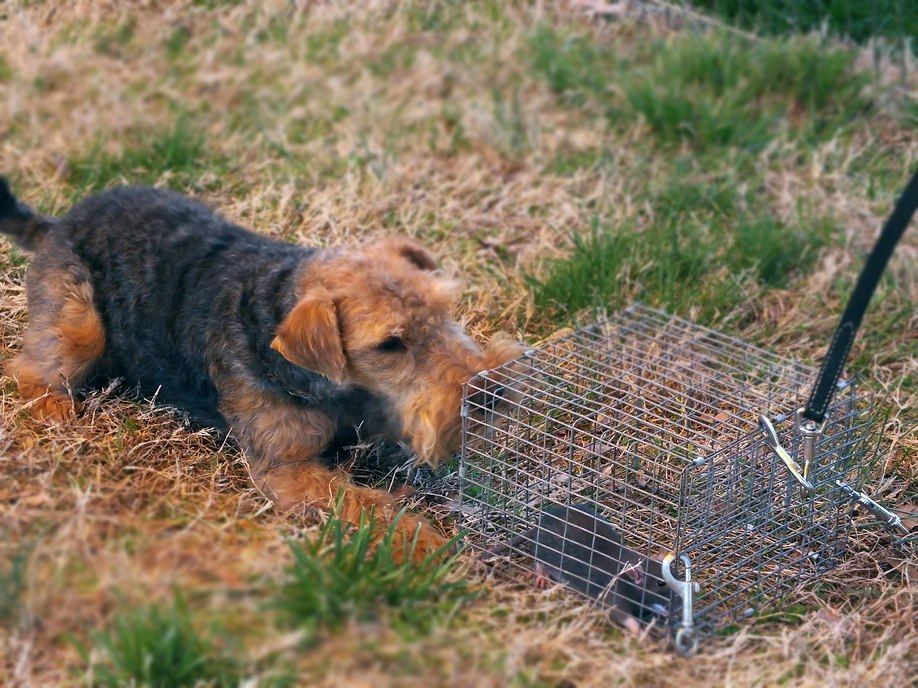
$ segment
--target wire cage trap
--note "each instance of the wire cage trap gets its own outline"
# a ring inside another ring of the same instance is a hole
[[[460,473],[462,518],[472,544],[490,553],[502,551],[501,564],[540,571],[613,609],[632,604],[631,615],[671,634],[679,652],[693,652],[699,638],[762,612],[790,591],[835,567],[845,553],[855,495],[869,464],[876,427],[855,384],[841,381],[823,431],[809,441],[796,430],[795,416],[817,372],[717,332],[638,304],[618,314],[579,330],[506,366],[479,374],[467,384],[464,396]],[[807,491],[793,474],[799,468],[789,456],[806,457]],[[579,526],[570,515],[578,512],[592,515]],[[497,386],[504,400],[495,404]]]

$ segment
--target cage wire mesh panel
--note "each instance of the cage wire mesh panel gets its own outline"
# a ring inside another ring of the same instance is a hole
[[[753,614],[788,591],[831,568],[844,553],[853,505],[834,481],[840,478],[858,487],[873,428],[853,384],[842,383],[824,432],[816,445],[810,476],[817,494],[805,496],[765,441],[757,422],[761,413],[774,420],[782,445],[797,457],[801,443],[793,419],[815,377],[815,371],[732,338],[639,304],[622,313],[582,329],[501,368],[483,373],[469,382],[464,395],[460,474],[462,519],[474,545],[507,555],[500,560],[531,572],[550,562],[549,576],[595,598],[595,588],[606,584],[604,602],[613,608],[626,596],[638,607],[640,620],[658,619],[657,627],[674,627],[682,617],[681,601],[666,587],[663,616],[652,614],[661,585],[658,561],[664,552],[687,556],[700,591],[693,598],[692,621],[703,635]],[[643,579],[626,591],[619,584],[635,561],[642,562]],[[596,538],[607,524],[621,537],[620,546]],[[568,507],[596,516],[579,526]],[[553,512],[558,528],[545,521]]]

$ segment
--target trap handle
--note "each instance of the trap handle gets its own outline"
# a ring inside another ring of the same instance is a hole
[[[901,238],[918,206],[918,171],[912,177],[887,220],[859,276],[855,287],[843,313],[808,401],[801,414],[800,429],[815,433],[825,421],[827,411],[846,360],[868,305],[896,245]]]
[[[796,425],[803,439],[804,464],[802,468],[780,444],[774,427],[766,417],[760,417],[760,428],[769,447],[784,463],[789,473],[799,484],[804,498],[817,491],[809,479],[810,465],[814,454],[816,441],[825,428],[828,409],[858,329],[875,290],[892,254],[918,207],[918,171],[916,171],[895,205],[866,261],[843,313],[807,403],[796,414]],[[862,505],[888,528],[908,536],[909,531],[900,518],[864,493],[856,490],[843,481],[837,480],[835,485],[852,499]]]

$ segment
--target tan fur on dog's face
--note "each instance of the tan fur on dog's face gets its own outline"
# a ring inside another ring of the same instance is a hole
[[[311,265],[304,281],[306,286],[297,305],[280,326],[273,347],[292,362],[325,375],[336,382],[357,384],[391,399],[401,419],[404,433],[421,459],[434,463],[456,449],[458,441],[462,385],[477,373],[518,358],[523,351],[519,344],[497,335],[483,351],[450,315],[458,285],[440,274],[431,255],[416,243],[402,239],[387,239],[368,244],[355,251],[330,252]]]

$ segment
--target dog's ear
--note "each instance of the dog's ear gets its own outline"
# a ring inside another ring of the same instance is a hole
[[[435,271],[438,267],[435,258],[429,251],[414,240],[398,237],[382,239],[379,243],[380,248],[391,255],[404,259],[416,268],[425,271]]]
[[[322,287],[316,287],[307,291],[279,326],[271,347],[289,361],[304,368],[315,371],[337,383],[343,382],[346,362],[340,334],[336,307],[330,293]]]

